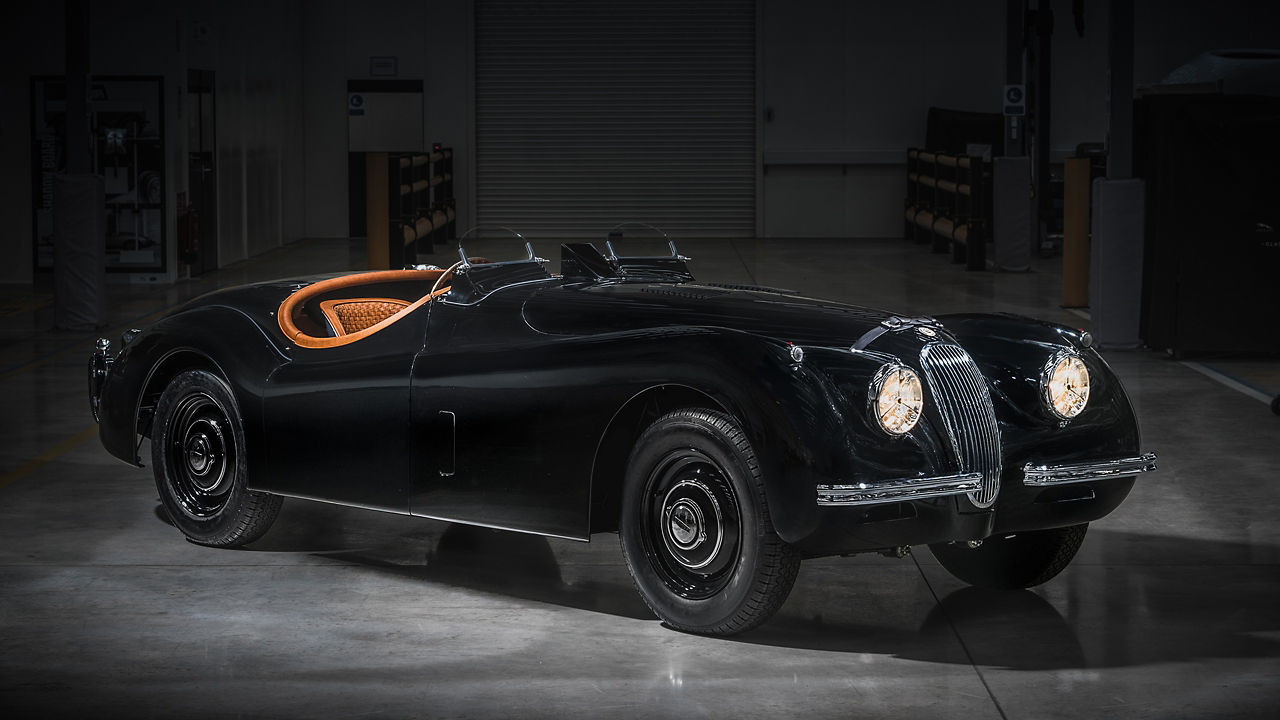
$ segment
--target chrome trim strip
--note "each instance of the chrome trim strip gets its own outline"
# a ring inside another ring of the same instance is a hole
[[[850,485],[817,485],[817,504],[821,506],[848,506],[867,505],[925,499],[972,493],[981,489],[983,473],[972,472],[929,477],[895,479],[877,483],[861,483]]]
[[[1024,467],[1024,485],[1033,487],[1052,486],[1134,475],[1156,470],[1156,456],[1153,452],[1134,457],[1057,465],[1035,465],[1028,462]]]
[[[948,343],[929,343],[923,348],[920,355],[921,365],[929,385],[928,389],[935,402],[943,421],[944,428],[962,472],[981,472],[984,479],[982,487],[968,497],[970,502],[981,509],[993,506],[999,493],[1003,463],[1001,438],[993,404],[985,380],[973,359],[960,346]]]

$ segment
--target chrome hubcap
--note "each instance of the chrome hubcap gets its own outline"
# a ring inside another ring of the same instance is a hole
[[[694,478],[681,480],[673,485],[668,491],[663,502],[663,539],[669,551],[679,564],[687,568],[696,570],[706,567],[716,559],[723,541],[723,519],[718,502],[712,490],[698,477],[705,471],[700,468],[694,471]]]
[[[664,511],[668,524],[668,529],[672,541],[679,549],[686,550],[693,549],[702,543],[706,538],[701,511],[697,505],[686,499],[682,499]]]
[[[210,454],[208,437],[202,433],[188,439],[186,444],[187,450],[187,458],[189,469],[195,474],[201,476],[206,474],[212,461]]]

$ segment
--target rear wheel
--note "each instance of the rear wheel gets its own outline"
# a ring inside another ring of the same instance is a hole
[[[157,403],[153,425],[152,448],[153,469],[159,495],[174,525],[192,542],[219,547],[239,546],[260,538],[274,521],[283,502],[278,496],[245,489],[246,465],[243,429],[234,397],[225,382],[207,371],[195,370],[181,373],[170,382]]]
[[[1015,589],[1032,587],[1045,583],[1063,571],[1074,557],[1082,543],[1088,528],[1088,523],[1068,527],[1019,533],[1002,537],[991,537],[972,549],[965,543],[941,543],[930,545],[931,550],[942,566],[957,578],[972,585],[994,589]]]
[[[799,555],[775,533],[769,515],[758,461],[745,435],[728,415],[708,410],[679,410],[660,417],[640,437],[631,455],[625,479],[620,534],[623,552],[637,588],[648,606],[670,626],[689,632],[724,635],[751,629],[771,617],[786,600],[799,568]]]

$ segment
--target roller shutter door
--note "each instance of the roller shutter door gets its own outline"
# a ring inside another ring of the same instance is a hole
[[[510,226],[532,238],[603,238],[608,228],[622,221],[642,221],[661,227],[673,237],[752,237],[755,227],[755,9],[752,0],[701,0],[697,2],[614,0],[609,2],[482,0],[476,9],[476,122],[478,222]]]

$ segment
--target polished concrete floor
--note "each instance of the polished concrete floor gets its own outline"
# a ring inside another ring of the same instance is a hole
[[[290,500],[272,531],[246,550],[214,550],[187,543],[165,521],[149,474],[111,459],[97,442],[85,397],[84,362],[95,334],[54,332],[47,296],[18,287],[0,307],[0,696],[0,716],[125,718],[456,717],[715,717],[1210,718],[1275,717],[1280,693],[1280,420],[1255,398],[1155,352],[1110,352],[1108,359],[1126,383],[1142,421],[1145,445],[1160,454],[1160,471],[1142,478],[1124,506],[1092,527],[1077,560],[1060,577],[1035,591],[994,593],[966,587],[943,572],[926,550],[901,560],[872,556],[807,561],[787,603],[769,624],[731,640],[670,632],[649,614],[632,587],[614,535],[597,536],[590,545],[477,529]],[[701,279],[768,284],[907,312],[1012,311],[1087,327],[1087,320],[1057,307],[1061,281],[1052,259],[1027,274],[969,273],[901,241],[785,241],[693,242],[681,246]],[[357,250],[344,241],[312,240],[175,287],[111,287],[110,336],[214,286],[287,275],[360,267]],[[1251,361],[1256,385],[1276,378],[1274,363]]]

